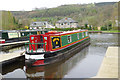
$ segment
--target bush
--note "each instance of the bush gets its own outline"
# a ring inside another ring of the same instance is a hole
[[[107,30],[107,27],[103,26],[105,27],[101,27],[101,30]]]
[[[120,30],[120,28],[118,27],[114,27],[111,29],[116,30]]]
[[[88,29],[88,30],[92,30],[91,24]]]
[[[70,31],[78,29],[79,28],[57,28],[53,29],[54,28],[50,29],[53,30],[64,31]]]

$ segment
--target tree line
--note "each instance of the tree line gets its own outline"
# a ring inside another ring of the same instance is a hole
[[[85,27],[86,24],[91,26],[95,28],[101,26],[103,30],[104,29],[109,28],[109,30],[112,29],[117,29],[116,26],[116,20],[118,20],[118,2],[106,2],[102,3],[86,4],[81,4],[65,5],[59,6],[55,8],[47,8],[38,10],[40,9],[38,8],[31,11],[13,11],[9,12],[10,15],[8,16],[13,16],[12,21],[13,21],[11,25],[16,26],[17,30],[18,28],[20,29],[24,28],[25,25],[29,26],[31,22],[38,21],[48,21],[52,24],[55,25],[56,21],[57,21],[65,17],[69,17],[77,21],[78,21],[79,27]],[[12,26],[10,27],[13,29],[15,29]],[[11,13],[13,14],[10,14]],[[89,28],[90,30],[90,27]]]

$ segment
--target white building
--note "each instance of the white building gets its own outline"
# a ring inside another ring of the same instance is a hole
[[[78,22],[70,18],[66,18],[66,17],[56,22],[56,27],[59,28],[77,28],[78,26]]]
[[[56,27],[52,25],[46,21],[42,21],[38,22],[32,22],[30,25],[30,29],[39,29],[50,28],[54,28]]]

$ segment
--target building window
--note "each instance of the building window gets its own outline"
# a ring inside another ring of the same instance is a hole
[[[72,42],[71,36],[68,36],[68,43]]]
[[[77,37],[79,40],[79,33],[77,33]]]
[[[67,24],[70,25],[70,23]]]
[[[63,25],[63,23],[60,24]]]
[[[32,23],[35,25],[36,25],[36,23]]]
[[[39,29],[39,27],[36,28]]]
[[[46,23],[43,23],[43,25],[46,25]]]
[[[84,38],[84,32],[82,32],[82,38]]]
[[[37,29],[37,27],[34,27],[34,29]]]

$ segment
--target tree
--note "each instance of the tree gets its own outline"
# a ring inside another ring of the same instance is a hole
[[[6,30],[11,30],[19,28],[18,27],[18,22],[15,17],[14,17],[10,11],[2,11],[2,24],[3,28],[1,29]]]

